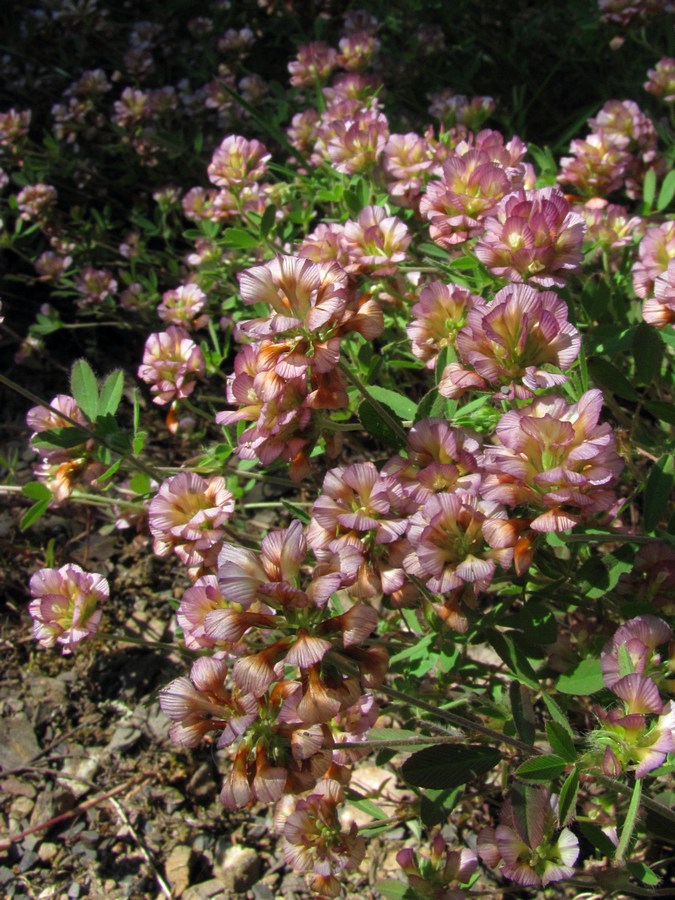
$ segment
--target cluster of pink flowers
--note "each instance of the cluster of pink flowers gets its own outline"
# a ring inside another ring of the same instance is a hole
[[[243,458],[259,458],[265,465],[280,457],[291,463],[291,476],[303,478],[308,466],[308,453],[318,436],[309,429],[314,410],[337,409],[347,405],[347,396],[342,374],[338,368],[341,341],[344,335],[357,331],[369,340],[377,337],[383,329],[383,316],[378,304],[370,298],[357,295],[346,272],[335,262],[319,263],[293,256],[279,256],[270,262],[247,270],[240,275],[241,294],[244,305],[265,304],[269,310],[268,316],[238,322],[235,336],[253,341],[238,353],[228,385],[228,401],[241,407],[237,411],[219,413],[216,422],[226,425],[242,420],[254,422],[240,435],[238,453]]]
[[[44,224],[47,220],[51,209],[56,205],[58,197],[56,189],[51,185],[39,183],[24,187],[18,194],[16,198],[21,220],[29,222],[34,220]]]
[[[633,287],[638,297],[644,300],[642,314],[645,321],[657,327],[662,327],[675,322],[675,222],[669,221],[646,230],[638,249],[638,257],[633,266]]]
[[[430,237],[441,246],[450,249],[484,232],[486,219],[495,212],[499,201],[511,192],[531,188],[534,184],[534,174],[531,165],[522,161],[526,151],[525,145],[516,136],[505,144],[502,135],[495,131],[485,130],[458,143],[440,168],[440,179],[429,183],[419,205],[421,215],[430,221]]]
[[[393,275],[397,272],[397,264],[404,260],[411,237],[405,224],[396,216],[389,215],[383,206],[366,206],[355,220],[348,220],[343,224],[319,225],[316,230],[305,238],[298,251],[298,256],[318,262],[336,261],[350,275],[368,275],[374,277]]]
[[[492,115],[496,108],[496,102],[492,97],[484,96],[475,96],[470,98],[465,95],[455,93],[451,88],[446,88],[430,96],[431,103],[429,109],[429,113],[443,122],[449,127],[457,125],[462,126],[471,131],[478,131],[486,120]]]
[[[500,824],[495,828],[485,828],[478,835],[477,851],[482,861],[492,868],[499,867],[499,874],[520,885],[528,887],[542,887],[574,876],[574,865],[579,853],[579,841],[568,827],[559,830],[557,811],[558,798],[543,787],[530,788],[521,800],[518,812],[514,809],[514,801],[509,797],[500,810]]]
[[[21,141],[27,136],[30,124],[32,114],[30,110],[24,110],[18,111],[12,108],[7,111],[0,113],[0,147],[8,149],[11,152],[16,152]]]
[[[173,551],[184,564],[199,571],[213,569],[225,536],[222,525],[228,521],[234,510],[234,498],[226,486],[223,478],[214,476],[206,480],[191,472],[182,472],[163,482],[149,506],[149,528],[154,540],[154,551],[159,557],[167,556]]]
[[[108,600],[109,594],[108,582],[103,576],[85,572],[79,565],[67,564],[58,569],[46,567],[31,577],[29,586],[32,600],[29,605],[29,612],[33,620],[33,636],[43,647],[50,648],[60,644],[63,654],[72,654],[74,646],[96,633],[103,612],[98,606]]]
[[[588,123],[592,130],[586,138],[573,140],[570,145],[571,156],[562,158],[560,162],[561,171],[557,179],[561,184],[570,185],[584,197],[605,196],[624,187],[629,197],[639,197],[642,189],[642,181],[648,168],[653,168],[661,173],[664,165],[657,153],[657,135],[652,121],[643,113],[635,102],[630,100],[609,100]]]
[[[162,300],[157,308],[157,313],[161,319],[171,325],[181,326],[189,330],[197,330],[205,326],[210,318],[205,314],[200,315],[206,303],[207,298],[205,293],[195,283],[188,283],[163,293]]]
[[[564,375],[544,369],[547,364],[562,370],[569,368],[577,357],[580,346],[580,337],[577,331],[567,320],[567,305],[551,292],[539,292],[525,284],[512,284],[500,290],[490,304],[474,303],[467,312],[466,323],[457,333],[455,343],[460,362],[450,364],[444,369],[439,385],[439,392],[450,399],[460,397],[468,390],[497,389],[500,397],[531,398],[538,389],[555,387],[566,380]]]
[[[193,391],[197,380],[205,374],[205,361],[201,349],[190,337],[186,328],[171,325],[165,332],[152,333],[146,340],[142,364],[138,370],[138,377],[149,385],[156,404],[163,405],[178,399],[188,397]]]
[[[671,57],[664,57],[656,63],[655,68],[648,71],[648,80],[644,85],[644,89],[654,95],[662,98],[664,102],[669,103],[675,102],[675,58]]]
[[[666,673],[662,658],[657,652],[657,648],[674,638],[672,630],[663,620],[651,615],[643,615],[629,621],[619,628],[602,655],[602,672],[605,685],[618,699],[618,705],[608,710],[598,706],[594,707],[599,726],[589,735],[595,754],[602,754],[602,770],[615,778],[628,769],[634,770],[636,778],[640,779],[662,764],[675,747],[675,704],[671,701],[664,703],[659,692],[659,685],[665,681]]]
[[[582,258],[582,244],[586,228],[582,216],[572,211],[568,202],[561,193],[551,187],[532,191],[516,191],[506,196],[484,222],[485,230],[476,244],[476,254],[495,277],[505,277],[514,282],[525,282],[545,287],[564,286],[570,274],[580,271]]]
[[[107,268],[97,269],[90,267],[85,267],[75,279],[74,285],[81,298],[76,303],[82,308],[99,305],[110,297],[114,297],[117,291],[118,284],[111,271]]]

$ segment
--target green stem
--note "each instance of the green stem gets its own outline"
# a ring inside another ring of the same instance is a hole
[[[642,791],[642,780],[636,778],[631,798],[619,841],[614,858],[617,864],[622,865],[631,839],[635,829]]]
[[[396,419],[392,417],[386,408],[370,394],[367,387],[360,377],[350,370],[343,360],[338,365],[347,378],[358,390],[361,394],[372,406],[377,412],[385,423],[407,444],[408,434]]]

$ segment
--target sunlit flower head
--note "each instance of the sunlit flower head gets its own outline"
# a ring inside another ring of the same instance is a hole
[[[217,475],[205,480],[193,472],[181,472],[164,481],[149,506],[149,527],[154,540],[154,552],[159,556],[167,556],[173,550],[187,566],[214,567],[224,536],[223,525],[231,516],[234,510],[234,498],[225,486],[225,480]]]
[[[585,197],[599,196],[604,197],[620,188],[624,184],[632,159],[630,153],[618,145],[601,129],[588,135],[586,139],[576,139],[571,142],[570,149],[571,156],[561,158],[560,165],[559,183],[573,186],[578,193]]]
[[[426,367],[431,369],[435,368],[439,353],[446,347],[455,345],[457,334],[465,325],[469,311],[474,307],[482,309],[487,313],[487,303],[463,286],[434,281],[423,287],[420,293],[419,300],[410,310],[411,320],[406,329],[414,355],[425,361]]]
[[[497,503],[483,500],[474,494],[459,491],[434,494],[425,501],[420,511],[411,517],[407,534],[412,550],[404,559],[404,566],[407,572],[423,580],[432,591],[442,594],[467,584],[474,586],[476,592],[487,589],[495,573],[497,564],[506,570],[511,564],[517,533],[509,521],[504,507]]]
[[[29,605],[29,612],[33,620],[33,636],[43,646],[48,648],[61,645],[63,654],[71,653],[75,645],[94,634],[98,627],[102,613],[99,605],[109,599],[109,588],[107,580],[101,575],[85,572],[79,565],[67,564],[58,569],[46,568],[34,574],[30,580],[30,591],[33,598]]]
[[[569,276],[579,271],[582,259],[581,247],[586,229],[582,216],[572,211],[568,202],[560,192],[553,188],[543,188],[535,191],[518,191],[507,195],[485,221],[485,231],[476,245],[476,255],[496,277],[505,277],[514,282],[525,282],[545,287],[564,286]]]
[[[344,226],[342,242],[349,259],[344,269],[351,274],[367,274],[374,277],[396,274],[397,264],[406,258],[405,252],[411,240],[407,227],[398,217],[390,215],[384,207],[376,206],[367,206],[360,212],[357,220],[347,220]]]
[[[337,60],[340,67],[351,72],[357,72],[370,67],[380,48],[380,42],[371,30],[361,30],[352,32],[339,40],[339,53]]]
[[[595,389],[584,393],[577,404],[569,404],[560,396],[546,396],[537,399],[527,406],[506,413],[496,427],[495,446],[486,447],[482,462],[487,473],[481,490],[483,495],[512,507],[527,506],[535,516],[529,526],[535,531],[560,531],[571,528],[580,521],[612,508],[616,501],[615,486],[624,463],[616,452],[614,436],[610,424],[599,422],[603,400],[601,392]]]
[[[660,225],[647,229],[639,245],[638,252],[638,258],[634,263],[632,273],[634,290],[638,297],[645,299],[654,295],[656,278],[667,271],[671,260],[675,259],[675,220],[670,220]]]
[[[163,293],[161,302],[157,308],[157,313],[162,320],[170,324],[182,326],[189,330],[203,327],[208,320],[208,316],[199,316],[206,303],[206,295],[195,283],[188,283]]]
[[[16,196],[17,205],[21,219],[28,222],[35,220],[42,221],[46,218],[50,210],[56,205],[58,197],[56,189],[52,185],[41,183],[36,183],[22,188]]]
[[[448,398],[460,397],[468,388],[497,389],[504,395],[525,399],[532,396],[537,389],[552,387],[565,381],[565,376],[543,368],[549,365],[565,371],[574,361],[579,352],[580,337],[576,329],[567,320],[567,305],[552,292],[539,292],[527,285],[514,283],[500,290],[488,307],[476,305],[469,310],[466,324],[457,334],[456,347],[461,362],[449,364],[444,370],[439,386],[439,392]]]
[[[271,156],[263,144],[255,139],[250,140],[238,135],[228,135],[215,151],[207,170],[211,182],[217,186],[236,190],[242,186],[261,180],[267,172],[267,164]]]

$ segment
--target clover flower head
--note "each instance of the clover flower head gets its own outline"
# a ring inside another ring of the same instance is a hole
[[[506,801],[500,812],[500,824],[495,828],[484,828],[478,835],[477,850],[480,857],[488,866],[495,867],[501,863],[499,870],[500,874],[522,886],[541,887],[572,877],[579,850],[579,841],[569,828],[563,828],[557,835],[557,797],[542,787],[529,789],[525,792],[519,791]],[[516,802],[519,808],[518,814],[513,808]]]
[[[383,159],[383,166],[388,178],[387,190],[392,200],[400,206],[415,208],[422,191],[425,174],[430,171],[434,164],[432,148],[425,137],[412,132],[405,134],[391,134],[386,144]]]
[[[441,120],[448,126],[458,125],[465,126],[471,131],[477,132],[484,122],[496,110],[496,103],[492,97],[486,96],[480,96],[468,97],[461,94],[456,94],[451,88],[447,88],[430,95],[431,104],[428,111],[433,116]]]
[[[502,166],[492,161],[488,153],[480,150],[469,150],[464,154],[450,157],[441,165],[441,179],[429,183],[420,201],[420,214],[430,221],[430,237],[439,245],[448,249],[483,232],[483,220],[492,212],[499,200],[513,189],[508,174]]]
[[[238,135],[228,135],[214,152],[207,170],[210,181],[218,187],[231,189],[236,191],[245,185],[249,185],[262,179],[267,171],[267,164],[271,156],[264,145],[255,139],[250,140]]]
[[[496,277],[505,277],[514,282],[525,282],[545,287],[564,286],[569,275],[579,271],[582,259],[581,248],[586,228],[582,216],[572,211],[568,202],[560,192],[553,188],[544,188],[533,191],[517,191],[506,196],[485,221],[485,231],[476,245],[476,254]]]
[[[357,101],[360,106],[379,109],[377,99],[382,97],[383,87],[381,80],[375,75],[358,72],[346,72],[336,76],[330,86],[323,87],[322,94],[327,106],[331,111],[331,117],[345,108],[342,105],[343,101]],[[352,112],[359,108],[354,106]]]
[[[641,235],[643,228],[643,220],[638,216],[630,216],[626,208],[617,204],[612,204],[603,198],[591,198],[579,210],[586,223],[587,229],[587,239],[593,242],[606,252],[617,250],[629,245],[634,236]]]
[[[398,217],[389,215],[385,207],[375,206],[367,206],[360,212],[357,221],[347,220],[344,226],[342,237],[342,243],[348,257],[345,270],[351,274],[368,274],[373,277],[379,277],[396,274],[397,264],[405,259],[405,252],[411,240],[407,227]]]
[[[319,83],[326,81],[337,65],[337,51],[321,41],[315,41],[298,48],[297,58],[288,64],[288,70],[291,76],[290,83],[296,87],[312,87]]]
[[[561,158],[560,165],[561,171],[557,179],[559,183],[573,186],[583,197],[605,196],[621,188],[625,181],[632,159],[630,153],[612,139],[602,128],[589,134],[586,139],[576,139],[571,142],[570,149],[571,156]]]
[[[648,70],[647,74],[648,78],[644,85],[644,89],[654,95],[662,98],[664,102],[669,103],[675,102],[675,58],[671,57],[664,57],[658,61],[653,69]]]
[[[537,389],[551,387],[566,381],[565,376],[547,371],[543,366],[551,365],[564,370],[572,364],[579,352],[580,337],[576,329],[567,320],[567,305],[552,292],[539,292],[526,284],[511,284],[499,291],[488,307],[475,305],[468,312],[467,323],[457,334],[456,347],[461,362],[447,365],[439,383],[439,392],[446,397],[459,397],[470,387],[486,389],[497,386],[501,394],[525,399],[531,397]]]
[[[182,472],[164,481],[149,506],[149,528],[154,540],[154,552],[159,556],[165,556],[174,551],[185,565],[214,568],[224,536],[223,526],[234,512],[234,500],[231,493],[226,489],[224,478],[214,476],[206,480],[191,472]]]
[[[6,147],[13,150],[18,143],[28,134],[29,127],[32,115],[31,110],[22,110],[18,111],[12,108],[5,112],[0,112],[0,147]]]
[[[48,211],[56,205],[57,199],[57,191],[52,185],[41,183],[37,183],[23,187],[16,197],[17,204],[21,219],[28,222],[34,220],[41,221],[45,219]]]
[[[339,51],[337,62],[340,67],[350,72],[362,71],[371,65],[380,48],[380,42],[371,30],[363,29],[364,30],[353,31],[341,38],[338,45]]]
[[[162,710],[173,722],[169,734],[172,740],[186,747],[197,747],[209,732],[219,732],[218,747],[224,746],[239,738],[258,717],[259,707],[255,698],[227,685],[229,665],[226,660],[209,657],[201,657],[193,663],[189,678],[183,677],[174,680],[159,692],[159,703]]]
[[[452,851],[439,833],[433,840],[429,849],[424,848],[420,853],[411,848],[405,848],[397,854],[396,859],[406,875],[410,888],[421,897],[438,898],[445,900],[460,900],[468,895],[463,891],[458,889],[460,885],[468,882],[477,868],[478,860],[477,854],[467,848]]]
[[[105,268],[101,269],[86,267],[74,280],[75,288],[81,296],[77,303],[82,308],[99,304],[116,293],[118,285],[110,270]]]
[[[188,283],[175,289],[164,292],[161,302],[157,308],[157,313],[162,320],[170,324],[182,326],[189,330],[193,328],[197,329],[203,327],[208,320],[208,316],[199,316],[206,303],[206,295],[195,283]]]
[[[59,568],[46,568],[34,574],[30,580],[30,591],[33,598],[29,605],[29,612],[33,619],[33,635],[43,647],[50,648],[60,644],[64,655],[72,653],[75,646],[95,633],[102,615],[99,605],[109,598],[109,588],[107,580],[101,575],[85,572],[79,565],[67,564]]]
[[[421,290],[418,302],[410,309],[411,321],[406,327],[414,355],[425,361],[426,368],[435,369],[439,354],[445,347],[455,346],[457,334],[465,325],[469,311],[474,307],[487,310],[487,303],[462,286],[435,281],[427,284]]]
[[[189,396],[194,389],[197,379],[205,374],[205,361],[201,350],[191,339],[186,329],[176,326],[171,326],[164,332],[154,333],[146,340],[142,364],[138,370],[138,377],[147,383],[155,396],[152,401],[159,405],[164,405],[175,399]]]
[[[388,123],[385,116],[374,104],[365,108],[355,101],[357,109],[350,114],[335,117],[338,107],[329,108],[326,114],[328,118],[326,125],[321,127],[320,136],[314,151],[322,156],[340,173],[352,175],[371,170],[382,157],[389,135]],[[326,151],[320,150],[323,145]]]
[[[311,108],[294,115],[291,121],[291,125],[285,130],[290,143],[294,148],[303,153],[307,153],[311,151],[317,141],[319,122],[319,115],[317,111]]]
[[[287,863],[298,872],[311,873],[310,881],[313,891],[324,897],[337,897],[340,892],[340,883],[337,878],[343,871],[357,868],[365,856],[365,839],[357,833],[356,822],[344,831],[339,821],[338,806],[344,799],[343,787],[333,779],[324,779],[317,784],[313,792],[305,799],[295,799],[276,814],[276,824],[283,836],[283,853]]]
[[[349,258],[344,241],[344,226],[339,223],[320,223],[313,231],[305,237],[298,250],[298,256],[305,259],[309,259],[315,262],[326,262],[335,261],[344,269],[348,263]]]
[[[599,422],[602,405],[602,393],[595,389],[585,393],[576,404],[568,404],[563,398],[554,395],[538,398],[527,406],[506,413],[497,424],[494,446],[486,447],[483,457],[483,466],[487,474],[481,489],[483,496],[511,506],[525,505],[537,513],[530,523],[532,530],[540,532],[566,530],[583,520],[610,509],[616,501],[614,488],[624,464],[616,452],[614,435],[609,424]]]
[[[656,278],[667,271],[671,260],[675,259],[675,221],[672,220],[646,230],[638,249],[638,257],[633,266],[632,273],[633,287],[638,297],[645,300],[654,295]]]
[[[410,518],[407,537],[412,550],[403,560],[405,571],[423,580],[432,591],[443,594],[469,583],[477,592],[488,589],[498,565],[505,569],[511,564],[517,532],[508,519],[506,509],[498,503],[483,500],[474,494],[458,490],[435,494],[429,497],[418,512]]]

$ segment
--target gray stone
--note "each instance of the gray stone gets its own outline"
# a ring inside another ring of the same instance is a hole
[[[260,873],[260,857],[253,849],[239,845],[232,845],[222,852],[222,844],[216,847],[218,869],[217,874],[226,889],[235,892],[246,892],[258,880]]]

